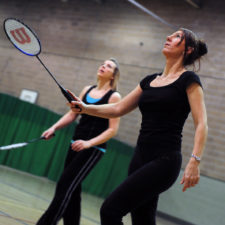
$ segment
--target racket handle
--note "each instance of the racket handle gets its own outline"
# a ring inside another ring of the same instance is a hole
[[[61,87],[60,88],[62,93],[69,102],[73,101],[74,99],[73,98],[65,88]]]
[[[26,142],[28,143],[32,143],[40,140],[45,139],[45,138],[46,137],[42,136],[28,141]]]
[[[46,140],[45,136],[42,136],[38,139],[41,140]],[[53,132],[52,137],[55,137],[55,133],[54,134]]]
[[[61,86],[59,86],[61,90],[61,91],[68,101],[70,102],[75,100],[67,90]],[[81,108],[80,107],[76,105],[75,108],[79,108],[81,112]]]

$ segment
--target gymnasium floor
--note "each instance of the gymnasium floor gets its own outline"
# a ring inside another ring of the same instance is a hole
[[[34,224],[43,212],[48,206],[54,192],[55,183],[43,178],[41,178],[9,168],[8,167],[0,166],[0,225],[30,225]],[[100,224],[99,219],[99,209],[103,200],[103,199],[83,193],[82,200],[83,198],[82,207],[82,214],[81,225],[93,225]],[[174,225],[173,223],[166,221],[161,218],[157,218],[157,225]],[[131,225],[130,219],[129,215],[124,218],[124,225]],[[58,225],[63,225],[62,220]]]

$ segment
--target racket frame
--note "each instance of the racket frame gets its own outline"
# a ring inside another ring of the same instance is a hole
[[[28,142],[23,142],[11,144],[10,145],[0,146],[0,151],[9,150],[19,148],[24,147],[31,143],[32,143],[45,139],[45,138],[46,137],[43,136],[33,139],[26,141]],[[15,148],[15,145],[19,145],[21,146],[16,146]]]
[[[38,56],[41,52],[41,43],[38,37],[34,31],[27,25],[23,22],[18,19],[14,18],[8,18],[4,20],[4,30],[6,34],[6,35],[9,40],[13,45],[15,47],[21,52],[26,55],[31,56],[36,56],[36,57],[41,64],[52,78],[60,89],[65,98],[70,102],[74,100],[73,98],[63,86],[57,81],[55,77],[49,70]],[[34,54],[30,54],[24,51],[20,48],[13,42],[8,34],[6,27],[6,22],[10,20],[14,20],[26,27],[31,33],[37,41],[37,44],[38,42],[40,48],[38,52],[39,53]]]
[[[3,27],[7,37],[9,40],[14,46],[15,47],[21,52],[26,55],[31,56],[36,56],[40,54],[41,52],[41,43],[38,37],[34,31],[27,25],[23,22],[16,18],[8,18],[6,19],[5,19],[3,23],[4,25]],[[31,54],[27,53],[21,49],[13,42],[8,34],[7,30],[6,29],[6,22],[9,20],[14,20],[20,23],[24,26],[33,34],[37,41],[39,45],[40,49],[38,52],[39,53],[33,54]]]

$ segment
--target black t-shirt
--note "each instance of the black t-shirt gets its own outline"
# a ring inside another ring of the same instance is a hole
[[[108,119],[92,116],[85,114],[81,114],[81,117],[79,122],[77,126],[76,127],[73,138],[73,140],[83,139],[81,140],[88,140],[95,137],[99,135],[108,128],[109,124],[109,120]],[[107,104],[110,97],[115,91],[111,90],[109,90],[103,97],[96,102],[91,104],[99,105],[102,104]],[[89,104],[91,103],[87,102],[87,95],[92,89],[96,87],[97,86],[92,86],[92,87],[88,89],[88,90],[85,94],[82,100],[85,104]],[[99,147],[103,147],[104,149],[106,146],[106,144],[104,142],[103,144],[99,145]]]
[[[150,86],[151,81],[155,79],[158,74],[149,75],[144,78],[140,83],[143,92],[139,100],[139,108],[142,114],[142,120],[140,132],[138,140],[138,145],[152,145],[161,149],[166,147],[167,151],[180,151],[181,147],[182,132],[185,121],[187,118],[190,111],[190,107],[186,91],[187,87],[191,84],[195,82],[202,86],[199,77],[195,73],[190,71],[186,71],[176,80],[171,84],[160,87],[154,87]]]

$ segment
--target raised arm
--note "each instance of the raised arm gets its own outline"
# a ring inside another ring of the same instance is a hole
[[[54,124],[52,126],[42,133],[42,137],[43,135],[47,140],[53,137],[53,135],[55,132],[55,131],[67,126],[68,125],[74,121],[75,121],[78,115],[71,110],[64,115]],[[90,86],[86,86],[81,92],[79,96],[81,98],[82,98],[84,94],[89,87]]]
[[[120,117],[123,115],[128,113],[136,108],[138,104],[139,99],[142,93],[142,89],[141,88],[139,84],[135,89],[126,96],[120,101],[116,103],[101,105],[87,105],[85,104],[78,98],[72,93],[70,92],[74,97],[77,101],[76,101],[69,103],[69,105],[74,113],[82,113],[100,117],[105,118],[113,118]],[[76,108],[77,105],[80,108]]]
[[[187,93],[190,106],[195,127],[195,133],[193,150],[192,152],[192,156],[189,161],[185,169],[182,180],[181,179],[181,184],[184,184],[183,188],[183,192],[184,191],[188,188],[195,186],[198,182],[200,178],[199,164],[200,162],[198,159],[202,157],[203,152],[207,137],[208,128],[207,123],[207,117],[202,88],[198,85],[199,84],[194,83],[187,89]]]

